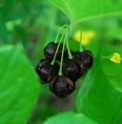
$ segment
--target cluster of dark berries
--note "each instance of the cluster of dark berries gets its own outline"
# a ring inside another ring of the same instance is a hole
[[[69,59],[68,57],[68,53],[65,46],[64,52],[62,69],[62,75],[59,75],[59,68],[60,70],[62,52],[63,44],[61,43],[59,47],[57,52],[56,52],[58,44],[59,43],[51,42],[44,48],[44,54],[46,58],[41,60],[36,67],[36,71],[38,75],[43,83],[49,83],[49,87],[50,91],[54,93],[57,97],[62,98],[63,98],[72,93],[75,89],[75,82],[91,67],[93,63],[93,57],[91,52],[87,50],[82,51],[84,52],[75,51],[71,51],[72,57],[72,59]],[[56,53],[57,53],[56,58],[55,56],[55,61],[52,65],[52,61]]]

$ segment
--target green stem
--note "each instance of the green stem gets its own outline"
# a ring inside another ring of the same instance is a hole
[[[64,50],[64,48],[66,40],[66,36],[68,29],[69,28],[67,28],[64,40],[63,45],[62,53],[61,58],[60,68],[59,71],[58,75],[61,76],[62,74],[63,62]]]
[[[66,38],[67,36],[66,40],[66,44],[68,52],[69,59],[72,59],[73,57],[71,53],[69,48],[68,37],[68,33],[69,29],[66,34]]]
[[[71,38],[75,35],[77,27],[77,23],[75,21],[71,21],[69,33],[69,37],[71,37]]]
[[[101,59],[110,59],[112,57],[110,56],[101,56]]]
[[[82,44],[82,31],[80,26],[77,27],[80,29],[80,46],[79,51],[82,52],[83,51]]]
[[[60,32],[63,28],[67,26],[68,25],[63,25],[59,30],[56,36],[54,43],[57,43],[58,41],[58,39]]]
[[[59,47],[64,36],[66,32],[66,30],[65,30],[60,40],[56,49],[56,50],[55,54],[51,63],[51,65],[54,65],[55,61],[58,51]]]

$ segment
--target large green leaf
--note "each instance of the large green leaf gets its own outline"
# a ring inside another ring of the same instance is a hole
[[[27,120],[29,117],[37,99],[39,92],[39,88],[38,79],[33,69],[30,65],[28,61],[21,51],[19,47],[14,47],[10,45],[6,45],[8,46],[1,46],[0,49],[0,102],[0,124],[24,124]]]
[[[87,20],[93,18],[107,16],[122,14],[122,1],[120,0],[101,0],[103,1],[97,0],[49,0],[49,1],[60,9],[68,16],[70,20],[76,23],[83,22],[81,21]]]
[[[77,97],[77,107],[79,111],[80,112],[93,119],[101,124],[122,124],[122,117],[121,119],[122,111],[122,105],[121,107],[122,101],[122,94],[121,90],[116,89],[116,87],[114,87],[103,72],[101,68],[101,62],[104,60],[100,61],[100,55],[98,58],[94,60],[95,62],[94,66],[92,68],[88,73],[81,87]],[[112,66],[110,67],[113,68],[112,72],[116,71],[118,70],[114,70],[114,66],[111,61],[108,66]],[[107,48],[105,52],[108,54],[107,51],[110,48]],[[116,75],[118,79],[119,79],[119,76]],[[106,61],[110,61],[109,59]],[[121,65],[120,68],[122,68]]]
[[[66,113],[59,114],[53,117],[48,119],[48,120],[43,123],[44,124],[64,124],[62,123],[69,124],[97,124],[97,123],[86,117],[80,114],[76,114],[72,112],[64,112]]]

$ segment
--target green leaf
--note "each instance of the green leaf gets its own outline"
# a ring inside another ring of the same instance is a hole
[[[27,120],[28,119],[35,104],[38,96],[39,94],[39,86],[37,77],[33,69],[30,65],[27,59],[23,54],[20,49],[21,48],[10,46],[12,45],[8,45],[4,46],[1,46],[0,49],[0,55],[1,59],[0,64],[0,105],[0,124],[24,124]]]
[[[120,0],[101,0],[103,1],[97,0],[91,0],[93,1],[89,0],[59,0],[61,1],[55,0],[47,0],[56,6],[60,9],[68,16],[70,20],[76,23],[82,22],[82,21],[98,17],[109,16],[122,14],[122,1]]]
[[[77,107],[79,111],[80,112],[84,114],[88,117],[93,119],[101,124],[121,124],[122,120],[121,116],[122,114],[122,105],[121,107],[122,101],[122,91],[116,89],[107,78],[104,74],[101,68],[100,56],[98,58],[94,60],[94,65],[90,71],[88,73],[81,87],[77,97]],[[113,68],[112,65],[111,68]]]
[[[9,44],[9,39],[8,34],[5,23],[3,14],[0,12],[0,39],[2,42],[7,44],[8,42]]]
[[[69,124],[97,124],[97,123],[86,117],[80,114],[76,114],[72,112],[64,112],[66,113],[59,114],[55,116],[50,118],[42,124],[64,124],[62,123]]]

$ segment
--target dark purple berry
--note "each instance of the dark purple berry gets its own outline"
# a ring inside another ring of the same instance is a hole
[[[79,60],[75,59],[76,58],[71,59],[65,58],[63,64],[63,68],[62,66],[63,70],[63,74],[71,78],[73,82],[76,82],[85,72],[84,63]],[[60,61],[57,61],[56,64],[55,63],[57,69],[59,70],[60,66]]]
[[[52,60],[55,54],[58,44],[59,43],[50,42],[44,49],[44,54],[48,60]],[[64,45],[60,44],[57,54],[56,58],[60,58],[61,56],[62,50],[62,46]]]
[[[86,50],[83,51],[84,55],[88,55],[90,59],[90,63],[89,68],[93,65],[93,55],[90,51]]]
[[[37,66],[36,67],[36,71],[42,81],[44,81],[44,83],[50,82],[53,78],[53,77],[57,75],[58,71],[57,73],[57,69],[55,69],[55,66],[51,65],[49,61],[45,60],[41,60]]]
[[[77,64],[80,69],[80,71],[76,76],[76,78],[75,76],[73,81],[77,81],[82,75],[83,77],[83,75],[86,71],[86,67],[85,69],[83,61],[81,61],[77,59],[73,58],[73,59]]]
[[[84,64],[84,68],[85,66],[86,70],[92,66],[93,62],[93,56],[91,52],[87,50],[82,51],[84,52],[77,52],[79,51],[74,52],[74,58],[83,62]]]
[[[81,71],[80,67],[79,66],[73,59],[68,59],[68,58],[64,60],[63,67],[63,73],[68,76],[72,79],[77,77],[77,75],[79,75]]]
[[[52,79],[54,80],[51,80],[49,87],[51,92],[53,92],[57,97],[62,98],[63,98],[72,93],[75,89],[75,85],[71,79],[70,78],[63,75],[61,76],[57,76]]]

